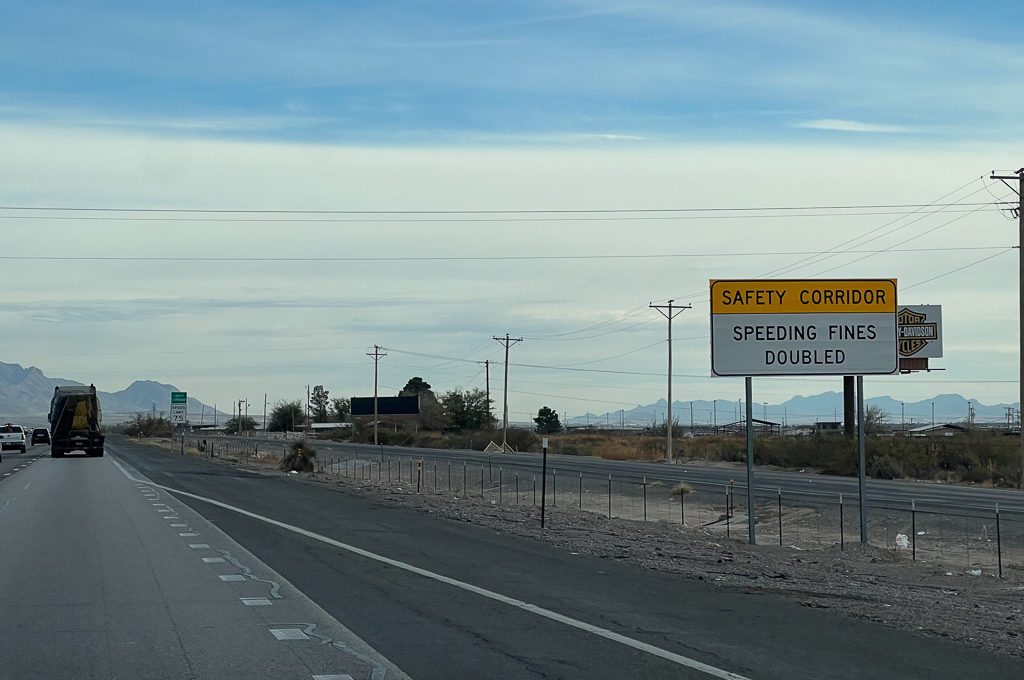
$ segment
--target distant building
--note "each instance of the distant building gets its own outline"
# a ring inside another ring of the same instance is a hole
[[[966,426],[952,423],[939,423],[934,425],[930,424],[910,429],[906,431],[906,436],[920,437],[953,436],[967,432],[968,428]]]
[[[815,423],[814,430],[815,434],[841,434],[843,431],[843,423],[840,421],[819,421]]]

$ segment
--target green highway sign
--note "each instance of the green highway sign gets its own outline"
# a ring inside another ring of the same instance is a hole
[[[171,404],[187,404],[187,392],[171,392]]]

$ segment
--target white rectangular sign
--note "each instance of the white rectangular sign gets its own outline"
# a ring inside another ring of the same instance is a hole
[[[712,373],[718,376],[807,375],[854,375],[895,373],[898,368],[896,302],[896,281],[887,279],[875,280],[712,280],[711,288]]]
[[[943,357],[942,342],[942,317],[940,305],[901,305],[897,314],[899,329],[899,340],[898,349],[900,358],[939,358]]]
[[[185,424],[187,417],[187,404],[172,404],[170,407],[170,419],[172,424]]]

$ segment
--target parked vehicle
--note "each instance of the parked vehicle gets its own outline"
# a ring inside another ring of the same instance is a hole
[[[58,386],[54,388],[54,395],[51,401],[49,416],[51,439],[51,456],[56,458],[76,450],[84,451],[89,456],[104,456],[104,436],[101,431],[102,413],[95,386]]]
[[[19,450],[23,454],[26,450],[26,439],[24,430],[21,426],[8,423],[0,428],[0,453],[4,450],[13,449]]]
[[[31,439],[31,445],[42,444],[50,444],[51,440],[50,435],[48,430],[44,428],[37,428],[32,430]]]

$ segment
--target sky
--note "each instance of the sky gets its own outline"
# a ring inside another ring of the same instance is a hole
[[[0,311],[7,332],[0,359],[116,391],[138,378],[170,382],[222,410],[239,397],[254,403],[304,397],[306,385],[324,384],[334,397],[373,394],[373,345],[388,352],[379,364],[382,394],[420,375],[438,391],[485,386],[484,360],[503,361],[503,348],[492,336],[523,337],[510,351],[510,419],[525,421],[545,404],[568,416],[632,408],[666,396],[666,322],[647,305],[672,299],[693,305],[673,322],[675,399],[742,398],[743,380],[710,377],[708,279],[775,276],[897,278],[901,303],[943,304],[945,354],[936,373],[866,378],[866,392],[910,402],[953,391],[989,404],[1019,400],[1016,220],[993,203],[1017,197],[988,174],[1020,168],[1024,50],[1013,32],[1023,10],[936,2],[579,2],[138,2],[0,3],[0,150],[0,224],[4,275]],[[836,378],[757,378],[754,400],[771,402],[840,388]],[[491,387],[500,406],[503,366],[491,365]]]

